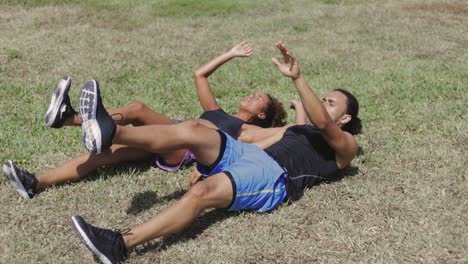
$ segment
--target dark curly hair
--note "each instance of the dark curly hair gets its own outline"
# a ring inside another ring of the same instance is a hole
[[[344,89],[340,88],[333,90],[340,92],[345,95],[347,99],[346,103],[347,105],[346,114],[349,114],[351,117],[351,121],[342,126],[343,130],[348,132],[353,135],[356,135],[362,133],[362,126],[360,118],[358,117],[359,111],[359,104],[357,100],[354,95],[353,95],[348,91]]]
[[[285,118],[286,120],[287,114],[282,103],[274,97],[269,94],[268,93],[269,101],[265,109],[264,108],[265,118],[261,119],[256,115],[249,120],[248,123],[265,128],[274,127],[280,127],[286,124]]]

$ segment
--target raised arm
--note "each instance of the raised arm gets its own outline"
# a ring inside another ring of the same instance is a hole
[[[280,63],[276,58],[272,58],[273,62],[284,75],[291,78],[299,94],[306,113],[309,119],[316,127],[320,129],[323,136],[330,146],[335,150],[337,159],[337,165],[341,168],[347,166],[356,155],[358,147],[356,141],[352,135],[344,131],[333,121],[318,97],[301,74],[298,62],[290,51],[286,48],[282,42],[277,42],[276,46],[283,56],[284,63]]]
[[[220,107],[215,98],[212,92],[210,85],[208,81],[208,77],[221,66],[233,58],[238,57],[249,57],[253,52],[253,45],[246,41],[243,41],[226,52],[215,58],[206,64],[201,66],[195,70],[194,74],[195,84],[197,89],[197,93],[202,107],[204,111],[215,110],[219,109]]]

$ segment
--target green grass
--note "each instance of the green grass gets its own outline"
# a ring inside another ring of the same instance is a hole
[[[284,205],[270,214],[209,212],[183,233],[154,241],[132,253],[129,263],[265,263],[269,262],[328,263],[463,263],[467,261],[468,231],[466,227],[467,189],[467,153],[468,5],[465,1],[324,1],[184,1],[70,0],[14,1],[0,0],[0,114],[1,161],[12,158],[24,168],[36,173],[44,172],[83,152],[80,128],[47,129],[42,123],[52,88],[63,75],[73,76],[72,103],[77,106],[80,85],[93,77],[100,81],[105,105],[114,108],[138,99],[169,116],[185,119],[196,118],[200,113],[191,72],[199,65],[244,39],[250,40],[256,48],[252,58],[234,60],[211,76],[215,94],[228,112],[234,112],[243,96],[255,90],[266,90],[286,102],[298,97],[290,81],[280,75],[271,62],[271,56],[278,56],[272,44],[281,38],[293,50],[307,79],[320,96],[337,87],[346,87],[358,96],[365,133],[357,138],[365,153],[353,162],[354,174],[338,182],[317,186],[306,191],[302,200],[290,205]],[[83,181],[50,188],[29,202],[20,199],[2,177],[0,181],[0,263],[91,263],[92,256],[73,233],[69,221],[72,215],[81,214],[97,225],[115,228],[129,227],[143,222],[174,201],[186,190],[185,183],[189,171],[168,174],[140,163],[102,168]],[[293,121],[293,112],[289,110],[289,120]]]
[[[20,55],[18,51],[14,49],[8,49],[5,53],[5,54],[8,59],[16,59],[20,58]]]
[[[169,0],[165,1],[162,1],[162,3],[157,2],[153,4],[154,14],[165,17],[178,17],[182,18],[191,17],[220,16],[224,16],[235,13],[242,13],[249,9],[253,4],[234,2],[235,1],[219,0],[207,0],[203,1],[191,0]]]

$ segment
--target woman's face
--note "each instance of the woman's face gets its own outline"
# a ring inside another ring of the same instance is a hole
[[[243,98],[240,103],[240,109],[248,112],[254,115],[257,115],[264,112],[269,102],[269,97],[266,93],[262,92],[258,92]]]
[[[326,95],[322,100],[322,104],[325,108],[333,121],[339,125],[339,124],[344,122],[344,123],[348,122],[345,120],[341,120],[345,117],[347,120],[350,116],[346,114],[347,108],[347,97],[342,93],[338,91],[334,91]]]

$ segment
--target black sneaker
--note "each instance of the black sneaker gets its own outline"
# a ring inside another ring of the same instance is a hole
[[[116,129],[116,125],[102,104],[99,88],[99,83],[95,80],[91,80],[86,82],[81,89],[80,102],[80,113],[82,120],[82,125],[83,143],[89,152],[100,153],[111,146],[113,137]]]
[[[24,198],[28,199],[32,198],[35,194],[34,190],[38,182],[34,174],[24,170],[18,168],[11,160],[7,160],[3,166],[3,170],[6,178],[15,189],[18,194]]]
[[[71,86],[71,78],[67,76],[58,82],[58,83],[52,95],[51,100],[49,107],[45,116],[45,122],[46,126],[54,128],[58,128],[62,127],[65,119],[77,113],[73,108],[70,103],[70,99],[68,95],[69,90]]]
[[[106,264],[117,263],[125,260],[128,255],[128,251],[125,245],[122,233],[106,229],[102,229],[91,225],[85,222],[81,216],[73,216],[71,220],[73,228],[81,240],[93,253],[100,261]]]

